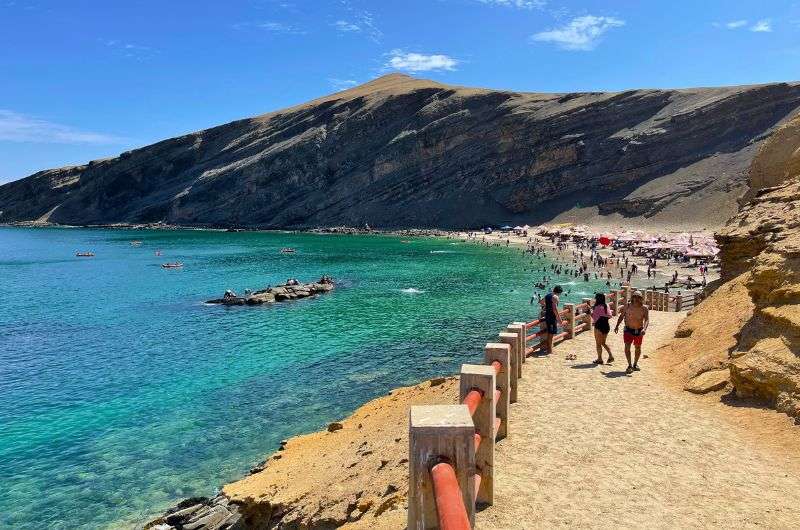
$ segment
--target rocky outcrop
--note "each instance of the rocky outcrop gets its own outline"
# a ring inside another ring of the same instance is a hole
[[[754,315],[743,327],[738,337],[738,342],[731,352],[730,378],[738,396],[762,399],[778,409],[800,420],[800,178],[795,174],[783,184],[758,191],[755,198],[717,236],[724,253],[722,267],[736,270],[746,263],[750,270],[744,274],[744,284],[755,307]]]
[[[245,296],[238,296],[232,292],[226,292],[222,298],[218,299],[209,300],[205,303],[233,306],[270,304],[273,303],[306,298],[320,294],[324,294],[333,290],[335,286],[334,281],[324,278],[317,282],[305,284],[300,283],[294,284],[286,284],[255,291]]]
[[[800,116],[783,126],[761,146],[752,166],[752,187],[748,193],[750,199],[715,236],[721,248],[721,285],[696,308],[678,328],[674,341],[663,350],[661,357],[667,371],[688,391],[701,394],[727,389],[739,397],[764,402],[800,421],[800,159]]]
[[[757,149],[779,124],[800,108],[800,85],[793,83],[677,90],[634,90],[610,93],[543,94],[463,88],[392,74],[347,91],[328,96],[303,105],[181,136],[84,165],[43,171],[0,187],[0,223],[25,221],[83,225],[117,223],[161,223],[182,225],[290,228],[342,225],[387,228],[414,227],[473,227],[496,223],[523,224],[547,221],[568,211],[576,219],[583,215],[618,215],[715,226],[733,214],[746,186],[747,170]]]

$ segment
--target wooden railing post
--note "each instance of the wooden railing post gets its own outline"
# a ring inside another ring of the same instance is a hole
[[[568,311],[567,316],[565,330],[567,334],[566,337],[568,339],[573,339],[575,335],[575,304],[564,304],[565,309]]]
[[[623,289],[625,301],[626,301],[626,305],[630,302],[631,298],[632,291],[632,287],[630,285],[626,285]]]
[[[472,418],[466,405],[430,405],[426,406],[412,406],[409,415],[409,465],[408,530],[421,530],[438,527],[438,516],[434,498],[433,483],[430,470],[433,466],[442,461],[449,462],[455,470],[462,496],[470,522],[474,527],[474,482],[475,462],[474,439],[475,430]]]
[[[676,312],[682,311],[683,299],[682,295],[678,294],[677,296],[676,294],[675,300]]]
[[[461,368],[460,379],[460,396],[459,400],[461,403],[471,390],[476,389],[482,393],[483,397],[480,402],[472,417],[476,432],[481,438],[475,456],[476,473],[481,475],[480,485],[475,501],[492,505],[494,498],[494,488],[493,479],[495,447],[495,428],[496,406],[494,399],[496,384],[495,372],[492,366],[463,364]]]
[[[490,365],[494,361],[498,361],[502,366],[501,370],[496,377],[496,383],[497,387],[501,392],[500,398],[496,405],[496,415],[502,422],[497,435],[498,440],[504,438],[508,435],[510,399],[510,347],[508,344],[494,343],[487,343],[485,347],[485,362]]]
[[[510,380],[510,403],[517,403],[518,391],[518,382],[520,369],[519,362],[519,356],[517,350],[517,335],[514,333],[508,333],[504,332],[499,334],[499,338],[498,342],[509,346],[509,350],[510,360],[509,364],[510,368],[509,374]]]
[[[614,315],[618,314],[618,310],[616,300],[616,293],[612,291],[608,293],[607,300],[608,305],[610,310]]]

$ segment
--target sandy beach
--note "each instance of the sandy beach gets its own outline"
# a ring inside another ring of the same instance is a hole
[[[551,259],[567,268],[573,268],[573,251],[578,253],[582,252],[573,242],[566,242],[566,249],[560,249],[548,238],[536,234],[531,231],[528,236],[517,235],[512,232],[505,233],[495,232],[490,234],[463,232],[457,232],[450,237],[480,244],[503,246],[511,246],[524,249],[532,246],[545,249],[545,254]],[[635,262],[640,270],[631,277],[631,286],[642,289],[662,288],[666,282],[671,280],[676,272],[679,281],[685,281],[691,276],[694,282],[699,282],[702,277],[697,266],[659,259],[652,278],[648,278],[646,274],[647,267],[645,258],[638,256],[632,256],[629,252],[624,255],[629,258],[629,266]],[[705,282],[710,283],[720,278],[720,270],[717,262],[709,265]],[[622,255],[608,247],[599,247],[597,252],[604,258]],[[611,287],[619,287],[621,279],[616,269],[612,270]],[[606,269],[595,268],[590,264],[589,272],[593,275],[597,273],[606,273]],[[677,287],[671,287],[670,292],[675,293],[679,291],[686,293],[688,289]],[[709,237],[713,234],[706,232],[696,232]],[[532,279],[538,281],[540,275],[533,274]],[[583,248],[584,255],[589,256],[590,252]],[[669,233],[665,228],[661,233]]]

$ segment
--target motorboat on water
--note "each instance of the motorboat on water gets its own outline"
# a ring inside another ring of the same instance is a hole
[[[130,244],[131,246],[138,247],[142,245],[142,241],[138,240],[134,240],[130,242]]]
[[[180,268],[184,267],[182,262],[173,262],[171,263],[165,263],[161,265],[162,268],[169,269],[173,269]]]
[[[280,249],[280,253],[285,254],[291,254],[296,252],[297,251],[293,248],[287,247]]]
[[[78,257],[93,257],[96,255],[92,252],[76,252],[75,256]]]

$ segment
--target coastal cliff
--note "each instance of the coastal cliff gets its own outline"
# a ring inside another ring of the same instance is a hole
[[[703,393],[728,387],[739,397],[757,399],[800,421],[800,117],[784,126],[761,147],[752,165],[751,199],[715,236],[721,248],[722,285],[687,318],[678,330],[676,341],[669,347],[674,369],[684,372],[687,390]]]
[[[47,170],[0,187],[0,223],[25,222],[82,225],[122,223],[161,223],[200,226],[235,226],[265,228],[302,228],[341,225],[389,228],[418,227],[454,228],[503,223],[531,224],[551,220],[588,220],[632,218],[660,223],[718,227],[737,209],[737,201],[747,190],[747,171],[763,140],[800,108],[800,83],[782,83],[736,87],[557,94],[544,94],[465,88],[392,74],[355,88],[287,109],[203,130],[79,166]]]

